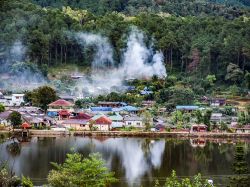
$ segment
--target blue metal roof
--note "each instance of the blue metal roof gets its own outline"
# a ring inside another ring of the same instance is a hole
[[[142,95],[146,95],[153,94],[153,91],[140,91],[141,96]]]
[[[91,111],[112,111],[112,107],[90,107]]]
[[[123,107],[124,110],[129,111],[138,111],[139,109],[137,107],[131,106],[130,105],[128,106]]]
[[[189,105],[185,106],[176,106],[176,109],[179,110],[195,110],[199,109],[199,106],[192,105]]]
[[[49,117],[54,117],[58,115],[58,112],[54,111],[48,111],[47,114]]]
[[[125,111],[132,112],[140,110],[136,107],[129,105],[127,106],[117,108],[113,108],[112,111],[115,112]]]

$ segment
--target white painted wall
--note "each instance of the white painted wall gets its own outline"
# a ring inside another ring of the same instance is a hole
[[[24,101],[24,94],[12,94],[12,105],[15,106],[20,106],[22,102],[23,104]]]
[[[125,126],[129,127],[130,126],[140,128],[144,127],[143,126],[143,125],[142,121],[125,121]]]
[[[107,124],[95,124],[92,126],[98,129],[96,130],[105,131],[109,131],[109,125]]]

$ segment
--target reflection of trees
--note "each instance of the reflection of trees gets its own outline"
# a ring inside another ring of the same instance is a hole
[[[152,141],[148,138],[147,138],[143,140],[141,144],[141,147],[144,154],[146,158],[147,158],[147,157],[150,153],[150,141]]]
[[[234,159],[233,167],[233,171],[235,175],[232,177],[230,177],[230,182],[232,187],[249,187],[250,185],[250,176],[246,174],[248,174],[248,166],[246,160],[246,154],[244,150],[244,145],[241,143],[240,143],[236,145]]]
[[[9,153],[13,156],[16,156],[20,154],[21,150],[21,146],[19,142],[17,142],[13,141],[13,142],[7,145],[6,148]]]
[[[214,149],[214,145],[212,143],[208,143],[207,146],[206,146],[203,148],[198,148],[194,150],[194,156],[195,160],[197,160],[206,164],[212,161],[212,154]]]
[[[227,145],[229,144],[220,144],[222,145],[218,146],[219,152],[221,154],[225,154],[229,152],[229,148],[231,148]]]

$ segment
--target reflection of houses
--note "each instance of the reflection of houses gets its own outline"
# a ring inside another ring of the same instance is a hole
[[[124,117],[124,122],[126,127],[134,127],[139,128],[143,127],[143,121],[141,117],[137,116],[128,116]]]
[[[207,126],[203,124],[197,125],[199,124],[194,124],[196,125],[192,125],[190,131],[191,132],[207,132]]]
[[[195,148],[198,147],[204,148],[206,144],[206,143],[205,139],[190,139],[190,145]]]
[[[112,120],[107,117],[108,116],[102,115],[97,115],[93,117],[92,116],[91,121],[93,121],[93,128],[96,128],[94,129],[102,131],[106,131],[110,130],[111,124],[112,124]]]
[[[100,102],[102,101],[98,102],[98,104],[97,105],[101,107],[108,107],[115,108],[127,106],[127,103],[123,102]]]
[[[176,110],[187,112],[191,112],[199,109],[199,106],[192,105],[188,105],[184,106],[185,105],[178,105],[180,106],[176,106]]]

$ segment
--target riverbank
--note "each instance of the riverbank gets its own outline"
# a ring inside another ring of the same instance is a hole
[[[223,138],[249,138],[250,140],[250,133],[225,133],[201,132],[197,133],[181,132],[140,132],[142,131],[137,132],[131,131],[64,131],[42,130],[35,130],[31,129],[33,130],[29,130],[29,135],[32,136],[97,136],[118,137],[143,137],[162,138],[166,137],[173,138]],[[19,134],[23,131],[20,129],[16,129],[13,133]],[[11,133],[8,131],[0,131],[0,133]]]

